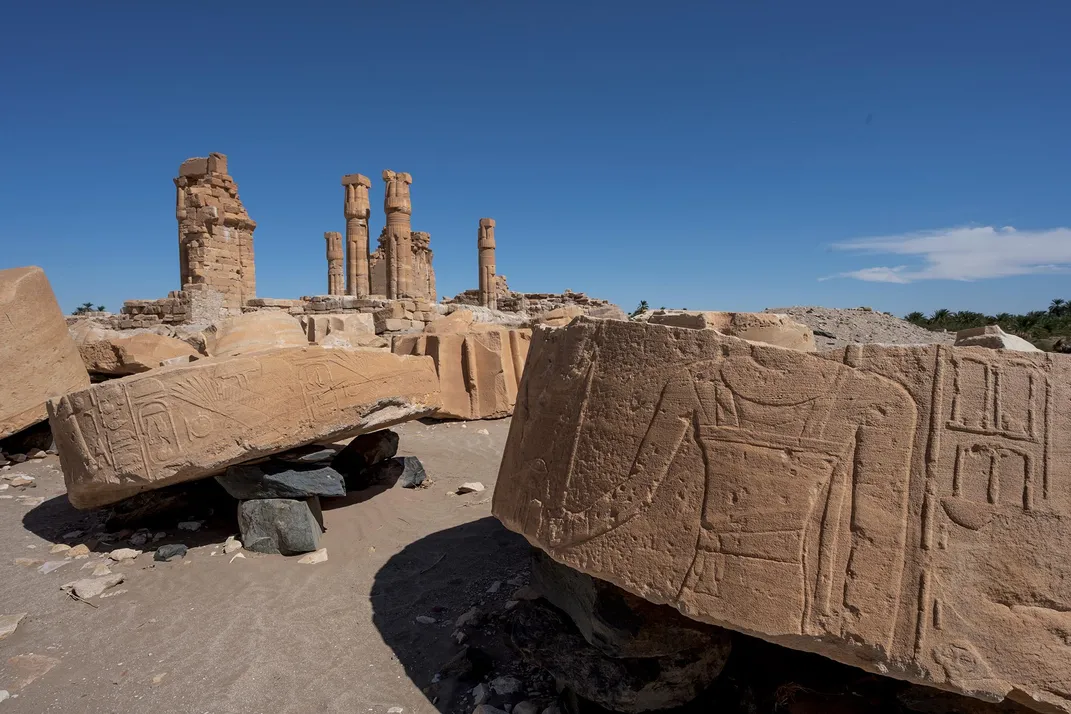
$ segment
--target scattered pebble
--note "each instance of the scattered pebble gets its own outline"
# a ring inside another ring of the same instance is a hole
[[[168,562],[175,557],[184,558],[188,550],[187,546],[183,544],[168,544],[162,546],[157,549],[154,555],[154,561],[163,562]]]
[[[476,433],[483,435],[489,435],[489,431],[486,429],[480,429],[476,431],[478,432]]]
[[[108,554],[108,557],[117,562],[122,562],[135,559],[142,554],[143,551],[129,548],[120,548],[112,551]]]
[[[455,623],[456,628],[460,628],[469,625],[476,624],[480,617],[481,613],[477,607],[473,607],[458,617]]]
[[[49,552],[52,554],[56,554],[63,553],[67,551],[71,550],[71,546],[64,544],[56,544],[51,547]]]
[[[183,530],[194,532],[200,529],[204,521],[186,521],[178,523],[178,529]]]
[[[298,561],[299,564],[316,564],[324,562],[328,560],[327,548],[321,548],[317,550],[302,556]]]
[[[509,611],[518,605],[519,601],[510,599],[506,601],[504,605],[505,610]]]
[[[525,584],[525,577],[520,574],[510,578],[506,581],[510,586],[518,587]]]
[[[43,459],[47,456],[46,452],[40,449],[35,448],[29,451],[27,455],[27,459]]]
[[[0,471],[7,471],[11,469],[11,468],[10,464],[5,464],[4,466],[0,467]]]
[[[8,636],[15,632],[18,625],[27,614],[26,612],[13,615],[0,615],[0,640],[4,639]]]
[[[34,567],[42,564],[44,562],[42,560],[33,558],[24,558],[20,557],[14,559],[14,564],[19,566],[30,567]]]
[[[2,702],[10,697],[9,691],[5,690],[0,690],[0,702]]]
[[[123,582],[125,578],[123,574],[112,574],[105,577],[84,579],[71,582],[63,585],[61,589],[72,592],[78,597],[84,599],[90,599],[99,595],[105,591]]]
[[[484,491],[485,489],[484,485],[479,482],[468,482],[460,485],[457,489],[456,493],[459,495],[470,493],[478,493]]]
[[[404,710],[403,707],[399,707],[391,707],[387,710],[387,714],[402,714]]]
[[[501,676],[494,679],[490,682],[490,688],[496,693],[503,696],[513,695],[523,691],[523,683],[515,677],[509,676]]]
[[[1,484],[0,485],[0,490],[6,490],[10,488],[10,485],[7,483],[3,483]]]
[[[223,553],[228,554],[240,550],[243,546],[242,542],[233,536],[229,536],[223,545]]]
[[[10,454],[9,459],[13,462],[17,464],[23,463],[28,460],[26,454]]]
[[[38,568],[38,573],[47,574],[69,564],[71,561],[64,560],[62,561],[47,561]]]
[[[529,586],[525,585],[516,590],[511,597],[512,600],[537,600],[541,595],[535,590]]]
[[[472,714],[509,714],[508,710],[501,709],[485,704],[481,704],[474,709]]]
[[[434,624],[438,621],[436,619],[425,615],[416,616],[415,621],[420,624],[431,625],[429,624]]]
[[[129,591],[126,589],[119,589],[108,592],[103,593],[98,597],[101,599],[109,598],[123,594]]]
[[[243,552],[238,552],[233,556],[229,562],[229,563],[233,563],[236,559],[242,558],[240,559],[245,559],[246,557]]]
[[[135,533],[129,540],[130,544],[136,547],[140,547],[145,545],[149,540],[150,534],[142,532],[143,533]]]
[[[157,533],[153,535],[152,542],[156,542],[165,538],[167,534],[165,533],[167,532],[157,532]]]
[[[538,704],[531,700],[525,700],[516,704],[511,711],[511,714],[540,714],[540,709]]]
[[[112,574],[112,572],[108,565],[101,563],[95,565],[92,574],[95,577],[100,577]]]
[[[487,684],[483,683],[480,683],[473,688],[471,693],[473,697],[474,704],[478,706],[484,704],[489,698],[491,694],[490,690]]]
[[[167,673],[161,673],[156,675],[152,679],[152,683],[154,686],[160,684],[163,680]]]
[[[39,505],[44,502],[45,498],[43,497],[37,497],[21,496],[17,499],[18,502],[31,507],[35,507]]]
[[[84,533],[83,531],[79,530],[75,530],[67,533],[63,534],[62,538],[65,540],[72,540],[80,538]]]
[[[493,594],[498,592],[502,586],[502,582],[495,580],[491,585],[486,592],[489,594]]]
[[[33,483],[34,479],[30,477],[21,475],[10,479],[9,482],[10,486],[18,488],[27,486]]]
[[[66,553],[66,557],[77,559],[88,558],[90,554],[90,550],[86,544],[79,544],[69,549]]]

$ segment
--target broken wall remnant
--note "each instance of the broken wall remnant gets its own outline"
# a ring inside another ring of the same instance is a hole
[[[497,285],[495,280],[496,270],[495,253],[496,249],[495,234],[495,220],[490,218],[480,218],[478,232],[478,262],[479,276],[478,285],[480,305],[492,309],[497,309]]]
[[[712,329],[722,334],[790,349],[812,352],[816,351],[813,331],[805,325],[780,314],[712,311],[656,310],[648,318],[649,323],[696,329]]]
[[[350,174],[342,177],[342,185],[344,189],[344,213],[346,220],[346,295],[366,297],[370,294],[369,269],[369,236],[368,221],[370,213],[369,189],[372,183],[368,177],[360,174]]]
[[[344,286],[344,269],[343,265],[344,257],[341,234],[337,232],[325,232],[324,236],[326,243],[326,255],[328,266],[328,282],[327,295],[343,295],[345,291]]]
[[[88,386],[91,380],[68,330],[66,321],[43,270],[35,266],[0,270],[0,439],[47,419],[46,403],[49,399]]]
[[[307,347],[267,349],[250,356],[198,361],[186,366],[168,367],[74,391],[49,403],[50,424],[58,446],[69,499],[78,508],[90,508],[116,502],[139,492],[213,475],[226,467],[317,441],[330,441],[369,432],[434,413],[441,405],[438,381],[430,358],[402,357],[383,352]]]
[[[504,417],[512,413],[531,338],[531,329],[512,329],[490,324],[473,324],[473,313],[459,310],[428,325],[423,333],[393,337],[392,352],[402,355],[428,355],[434,360],[442,394],[442,405],[435,417],[447,419],[479,419]]]
[[[1071,399],[1071,359],[1059,355],[938,346],[851,346],[824,353],[807,353],[755,344],[707,331],[582,318],[563,328],[536,330],[494,496],[494,515],[560,562],[700,620],[895,677],[992,700],[1008,697],[1041,710],[1071,711],[1071,650],[1066,646],[1067,612],[1071,610],[1071,563],[1063,554],[1071,545],[1071,424],[1064,407]]]
[[[181,291],[188,293],[218,293],[221,297],[221,313],[215,317],[239,313],[246,300],[255,297],[255,274],[253,236],[256,224],[248,215],[238,195],[238,187],[227,171],[227,156],[213,152],[206,158],[191,158],[183,162],[174,181],[176,188],[176,217],[178,221]]]
[[[437,296],[435,275],[432,263],[433,253],[430,249],[430,233],[415,231],[410,233],[411,263],[414,278],[411,285],[412,299],[434,302]],[[377,249],[369,256],[370,287],[373,295],[385,296],[387,291],[388,274],[387,251],[387,229],[383,228],[377,242]]]

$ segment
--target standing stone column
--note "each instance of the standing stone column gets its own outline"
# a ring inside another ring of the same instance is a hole
[[[351,174],[342,177],[342,184],[345,190],[344,211],[346,219],[346,294],[366,298],[370,293],[368,219],[370,215],[369,189],[371,185],[369,177],[359,174]]]
[[[497,293],[495,281],[496,268],[495,261],[495,220],[490,218],[481,218],[479,222],[478,237],[479,293],[480,305],[493,309],[497,309]]]
[[[327,248],[326,254],[328,265],[328,295],[343,295],[344,291],[342,238],[340,232],[324,232]]]
[[[412,296],[411,283],[411,262],[412,258],[411,237],[411,204],[409,187],[413,178],[407,173],[396,173],[390,170],[384,170],[382,176],[386,185],[385,190],[384,209],[386,214],[387,276],[387,298],[392,299]]]

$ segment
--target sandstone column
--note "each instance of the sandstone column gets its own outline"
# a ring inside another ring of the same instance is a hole
[[[343,257],[342,238],[340,232],[324,232],[327,248],[326,254],[328,265],[328,295],[344,295],[343,272]]]
[[[494,237],[495,223],[494,219],[488,218],[483,218],[479,220],[478,239],[479,267],[479,295],[480,305],[493,309],[497,309],[497,294],[495,282],[495,250],[496,246]]]
[[[369,264],[369,247],[368,220],[370,213],[369,189],[371,185],[369,177],[359,174],[351,174],[342,177],[342,184],[345,190],[344,211],[346,219],[346,294],[366,298],[370,293]]]
[[[407,173],[396,173],[390,170],[384,170],[382,176],[386,185],[385,190],[384,208],[386,215],[387,253],[387,297],[391,299],[411,296],[411,205],[409,187],[413,178]]]

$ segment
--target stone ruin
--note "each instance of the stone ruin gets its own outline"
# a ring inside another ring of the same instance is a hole
[[[976,347],[855,345],[815,354],[725,336],[716,330],[580,318],[564,329],[536,329],[493,501],[493,514],[556,561],[696,620],[837,660],[869,671],[995,702],[1006,699],[1041,711],[1071,711],[1071,650],[1067,645],[1071,568],[1064,546],[1071,546],[1071,425],[1065,412],[1071,400],[1071,360],[1061,355]],[[589,655],[612,672],[619,661],[604,652]]]

